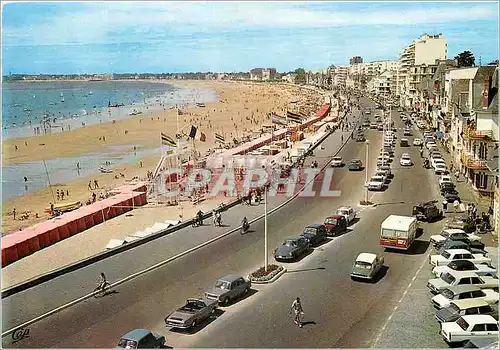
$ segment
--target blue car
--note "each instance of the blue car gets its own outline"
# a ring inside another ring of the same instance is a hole
[[[165,345],[165,337],[161,335],[155,333],[144,329],[136,329],[129,332],[122,336],[117,345],[117,349],[123,348],[128,349],[132,349],[163,348]]]

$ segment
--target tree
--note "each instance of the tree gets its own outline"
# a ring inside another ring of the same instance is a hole
[[[459,53],[456,57],[455,55],[455,60],[457,60],[459,69],[461,67],[473,67],[475,64],[475,59],[473,53],[467,50],[461,53]]]
[[[296,84],[305,84],[307,79],[306,78],[306,73],[304,69],[302,68],[297,68],[294,73],[296,74],[295,81]]]

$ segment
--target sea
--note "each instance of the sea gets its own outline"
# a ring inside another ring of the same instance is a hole
[[[175,105],[192,104],[196,102],[205,103],[215,101],[217,97],[215,91],[208,89],[200,89],[180,88],[168,83],[137,81],[57,81],[53,82],[3,82],[2,87],[2,139],[17,137],[35,136],[35,128],[40,127],[41,132],[56,132],[86,125],[107,122],[129,117],[135,114],[149,114]]]
[[[217,101],[217,93],[211,89],[201,89],[185,88],[162,82],[128,81],[53,81],[49,82],[2,82],[2,139],[31,136],[36,136],[34,128],[39,128],[41,135],[45,132],[55,133],[89,125],[129,118],[139,114],[147,116],[156,112],[179,106],[197,103],[207,103]],[[73,157],[55,158],[49,156],[43,161],[36,161],[2,166],[2,201],[14,197],[20,196],[56,184],[61,184],[98,172],[99,165],[105,165],[107,161],[113,166],[120,164],[138,162],[143,157],[154,154],[160,154],[160,150],[142,150],[138,144],[105,149],[101,152]],[[76,163],[80,163],[80,169],[75,168]],[[28,182],[23,181],[26,175]]]

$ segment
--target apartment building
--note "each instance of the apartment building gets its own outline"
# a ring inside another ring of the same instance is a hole
[[[442,60],[446,59],[447,51],[447,45],[446,40],[442,34],[432,35],[424,34],[402,50],[400,54],[399,65],[396,82],[396,93],[399,97],[400,103],[408,107],[414,107],[419,108],[418,103],[419,97],[417,88],[420,84],[423,78],[429,78],[433,76],[437,69],[436,60]]]
[[[258,80],[265,81],[272,80],[275,78],[277,70],[274,68],[255,68],[250,70],[250,79],[253,80]]]
[[[356,64],[363,63],[363,61],[362,57],[358,56],[352,56],[354,57],[350,58],[350,62],[349,60],[350,65]]]
[[[345,87],[349,70],[349,66],[336,66],[334,72],[333,81],[333,85],[336,86],[341,86]]]
[[[378,95],[390,96],[393,92],[394,86],[394,78],[396,75],[395,71],[386,70],[376,77],[372,78],[367,84],[367,88],[369,92]]]

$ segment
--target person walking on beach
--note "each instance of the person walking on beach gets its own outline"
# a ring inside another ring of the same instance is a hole
[[[97,180],[94,180],[94,187],[95,189],[99,189],[99,185]]]
[[[16,220],[16,208],[13,208],[13,219]]]
[[[50,214],[53,215],[54,215],[54,205],[51,201],[50,203]]]
[[[92,190],[92,183],[93,182],[89,181],[88,188],[90,190]]]
[[[289,314],[293,313],[291,312],[293,311],[295,315],[294,318],[294,323],[300,327],[301,329],[303,326],[301,319],[300,319],[304,312],[303,311],[302,305],[299,297],[297,297],[292,304],[290,309]]]
[[[60,193],[58,188],[56,192],[57,198],[58,202],[60,199]]]

